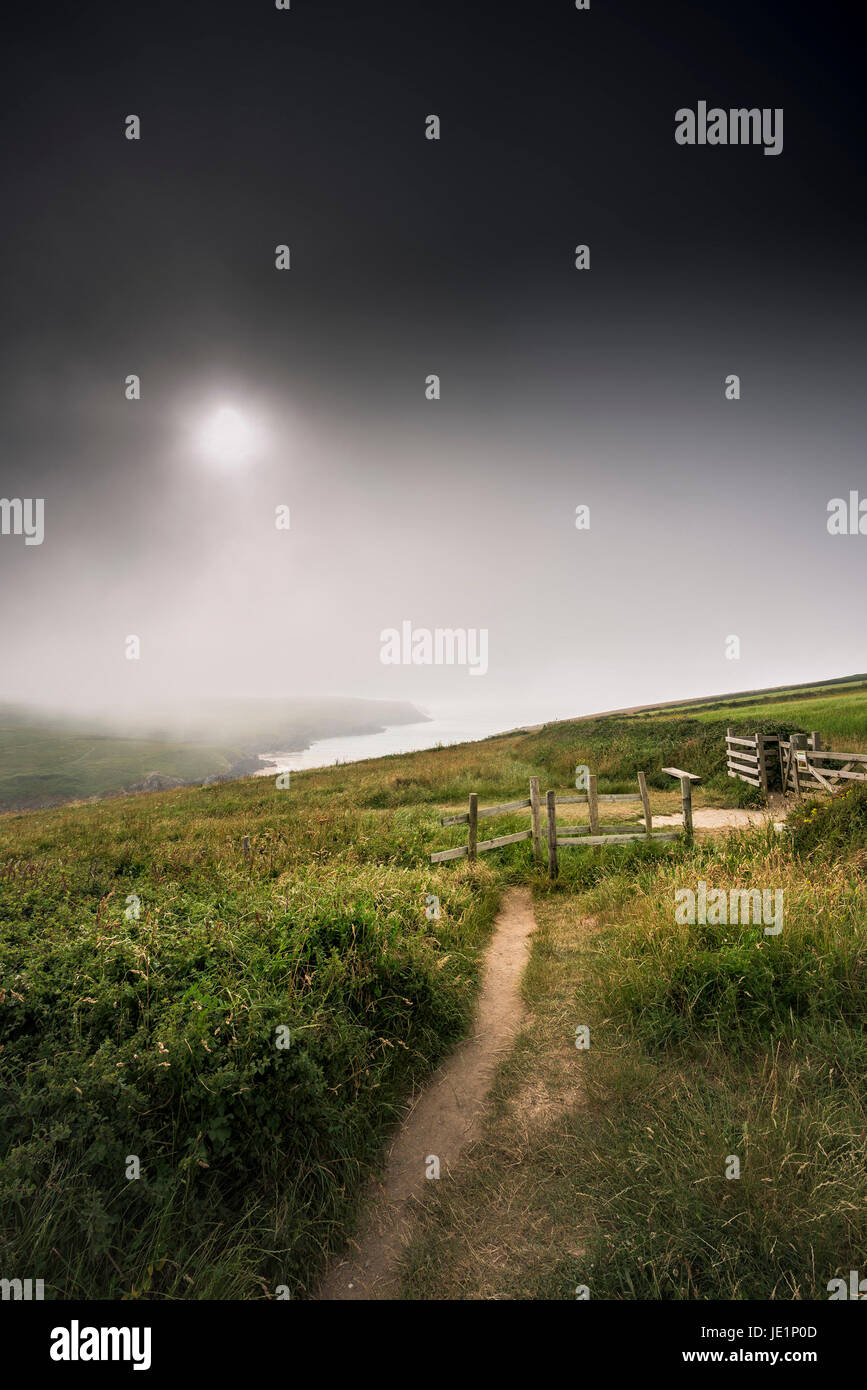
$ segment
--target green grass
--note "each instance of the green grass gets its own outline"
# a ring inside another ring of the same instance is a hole
[[[25,706],[0,704],[0,811],[38,808],[115,793],[138,784],[152,771],[187,783],[258,770],[257,754],[272,749],[302,749],[319,739],[342,734],[355,735],[377,730],[386,724],[414,721],[422,717],[408,703],[335,698],[320,701],[297,699],[207,700],[183,710],[150,716],[166,725],[157,735],[139,727],[145,716],[121,728],[91,727],[81,716],[61,716]],[[183,741],[166,730],[176,726],[196,730],[194,741]]]
[[[188,744],[112,737],[107,735],[70,733],[40,728],[0,726],[0,810],[43,806],[115,792],[140,781],[152,771],[190,782],[228,773],[241,756],[240,750],[201,744]]]
[[[863,751],[867,745],[867,691],[857,691],[846,697],[821,697],[800,699],[796,701],[763,703],[738,708],[736,720],[723,711],[718,713],[698,713],[698,721],[722,724],[729,723],[760,728],[769,723],[787,730],[804,731],[818,730],[822,735],[825,746],[841,751]]]
[[[724,696],[698,698],[686,701],[646,707],[646,712],[653,714],[667,711],[674,713],[700,709],[734,711],[744,706],[754,706],[760,703],[775,703],[814,698],[822,694],[849,694],[867,689],[867,674],[845,677],[793,686],[751,691],[737,692]]]
[[[867,895],[867,788],[796,815],[792,835],[756,830],[676,849],[656,861],[589,852],[601,862],[595,880],[578,893],[563,884],[537,891],[538,934],[524,985],[532,1019],[499,1077],[494,1111],[483,1140],[451,1183],[425,1195],[422,1217],[405,1259],[404,1298],[573,1299],[580,1284],[602,1299],[759,1299],[826,1298],[828,1281],[862,1264],[867,1232]],[[760,927],[676,926],[674,892],[701,879],[711,886],[780,886],[785,891],[785,925],[780,937],[765,937]],[[575,1051],[571,1039],[578,1024],[590,1025],[590,1051]],[[742,1164],[739,1179],[725,1176],[733,1154]]]
[[[465,745],[292,776],[288,792],[261,778],[0,817],[0,1260],[5,1276],[38,1274],[49,1297],[244,1298],[272,1296],[280,1283],[302,1297],[351,1229],[359,1195],[402,1103],[468,1027],[481,957],[503,884],[534,883],[543,924],[526,985],[542,1031],[517,1048],[513,1077],[549,1073],[555,1028],[571,1068],[568,1032],[586,1016],[603,1032],[586,1072],[595,1113],[563,1110],[522,1171],[538,1178],[539,1211],[506,1162],[486,1168],[461,1218],[468,1231],[528,1204],[526,1241],[492,1296],[558,1296],[587,1261],[575,1241],[576,1210],[602,1296],[630,1296],[623,1264],[650,1209],[670,1238],[664,1259],[643,1239],[644,1274],[629,1263],[635,1291],[663,1290],[667,1296],[755,1296],[759,1286],[794,1292],[795,1254],[777,1270],[766,1251],[814,1239],[826,1262],[836,1241],[841,1265],[853,1253],[861,1178],[857,1086],[862,1080],[863,856],[843,805],[799,825],[791,841],[738,836],[713,848],[631,846],[563,854],[561,880],[552,890],[534,870],[526,842],[479,860],[431,868],[431,850],[462,842],[462,828],[441,828],[438,817],[477,790],[482,804],[524,796],[531,774],[559,790],[572,786],[576,764],[589,763],[604,791],[634,791],[637,768],[646,769],[656,811],[675,809],[680,794],[660,768],[670,762],[704,776],[695,801],[730,805],[754,793],[725,777],[719,723],[695,716],[582,720]],[[754,952],[747,941],[705,941],[673,930],[669,902],[677,878],[785,872],[793,933]],[[750,1182],[721,1189],[706,1204],[749,1201],[733,1223],[748,1252],[735,1264],[722,1227],[684,1185],[684,1173],[709,1174],[710,1155],[739,1138],[763,1158]],[[417,1249],[411,1290],[460,1288],[460,1259],[446,1266]],[[761,1212],[752,1205],[774,1163],[809,1176]],[[593,912],[602,926],[588,966],[574,935],[574,918]],[[700,1267],[689,1232],[728,1252]],[[637,1181],[620,1181],[636,1164],[654,1174],[648,1209]],[[558,1211],[572,1225],[541,1254],[533,1229],[560,1230]],[[527,826],[525,813],[490,823],[495,834]],[[586,1147],[599,1157],[590,1173],[567,1156]],[[675,1147],[660,1167],[660,1126]],[[429,893],[441,898],[440,919],[425,915]],[[141,1159],[141,1179],[126,1178],[129,1156]],[[462,1239],[459,1226],[445,1231],[443,1249]],[[728,1114],[733,1130],[701,1129]],[[449,1192],[472,1180],[474,1159]],[[672,1282],[689,1255],[689,1278]],[[125,916],[133,894],[141,915]]]
[[[0,904],[0,978],[3,982],[0,1199],[4,1217],[3,1268],[38,1265],[52,1296],[254,1297],[283,1283],[303,1293],[326,1251],[347,1226],[361,1178],[375,1159],[399,1101],[464,1030],[472,1003],[478,957],[496,906],[495,870],[483,863],[436,881],[423,859],[431,813],[323,807],[293,781],[291,794],[258,781],[6,819]],[[426,918],[426,894],[435,890],[442,901],[439,921]],[[142,1180],[125,1178],[128,1154],[141,1158]],[[139,919],[124,917],[130,894],[141,900]],[[254,840],[249,864],[240,853],[245,832]],[[290,1047],[276,1048],[280,1026],[289,1029]]]

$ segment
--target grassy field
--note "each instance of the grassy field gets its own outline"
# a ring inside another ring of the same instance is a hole
[[[309,699],[218,700],[201,702],[185,709],[120,720],[117,728],[22,706],[0,705],[0,811],[34,809],[112,794],[137,786],[152,772],[187,783],[257,771],[257,754],[270,750],[304,749],[316,740],[343,734],[366,734],[387,725],[419,721],[423,716],[406,702],[335,699],[316,702]]]
[[[480,959],[504,883],[532,883],[541,924],[526,985],[534,1018],[499,1080],[498,1127],[473,1154],[461,1179],[432,1194],[407,1266],[406,1296],[571,1297],[570,1283],[593,1283],[595,1297],[797,1297],[864,1246],[864,818],[850,811],[818,832],[816,817],[790,837],[735,836],[727,842],[564,852],[556,887],[534,870],[527,843],[466,863],[431,868],[428,854],[463,837],[438,819],[476,789],[482,802],[524,796],[529,775],[566,790],[580,762],[598,772],[601,791],[634,790],[637,768],[646,769],[655,811],[676,810],[679,794],[660,768],[670,762],[703,775],[695,804],[738,804],[756,793],[725,777],[720,723],[694,714],[590,720],[292,777],[291,791],[257,779],[0,817],[0,1261],[5,1275],[38,1273],[49,1297],[271,1298],[280,1284],[302,1298],[352,1226],[359,1193],[401,1104],[468,1026]],[[779,940],[737,934],[725,942],[673,925],[672,888],[699,878],[787,887],[787,930]],[[514,1171],[510,1087],[544,1096],[521,1171]],[[596,1041],[575,1076],[574,1027],[589,1021]],[[780,715],[786,728],[831,730],[793,704]],[[829,699],[867,742],[865,710],[841,708],[858,693]],[[720,1152],[745,1158],[740,1184],[722,1180]],[[465,1251],[500,1211],[500,1243]],[[496,821],[498,834],[527,825],[525,814]],[[440,897],[440,919],[426,915],[429,893]]]
[[[788,721],[794,714],[798,723],[809,731],[815,729],[821,732],[826,746],[842,750],[862,750],[867,742],[867,688],[855,690],[846,696],[830,695],[804,697],[795,701],[775,700],[737,707],[736,711],[698,711],[695,717],[700,721],[723,725],[729,723],[760,728],[769,722],[789,729]]]
[[[187,781],[203,780],[209,776],[227,775],[241,756],[240,750],[201,744],[187,744],[21,727],[0,726],[0,810],[42,806],[74,800],[82,800],[122,789],[143,780],[148,773],[155,772]]]
[[[678,849],[658,862],[608,853],[604,865],[585,854],[584,886],[537,887],[537,935],[524,988],[531,1019],[500,1075],[484,1137],[450,1183],[431,1184],[405,1263],[403,1297],[421,1299],[574,1299],[581,1285],[596,1299],[826,1299],[827,1281],[862,1265],[867,1241],[867,1036],[867,793],[850,791],[832,810],[806,811],[792,838],[761,829]],[[701,879],[712,886],[779,886],[785,893],[785,925],[779,938],[764,937],[759,926],[676,926],[674,892]],[[589,1025],[590,1048],[576,1050],[575,1030]],[[732,1155],[741,1163],[739,1179],[730,1177]]]
[[[789,705],[794,701],[816,698],[821,695],[848,695],[858,691],[867,690],[867,673],[820,682],[761,690],[739,692],[720,697],[705,697],[659,706],[646,706],[646,712],[653,714],[664,712],[688,712],[700,709],[733,711],[746,706],[752,707],[759,703],[778,703],[782,701]]]

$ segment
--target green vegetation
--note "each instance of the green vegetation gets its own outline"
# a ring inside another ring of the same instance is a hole
[[[193,783],[254,772],[259,768],[258,753],[273,750],[304,749],[316,740],[342,734],[362,734],[379,730],[384,725],[419,721],[423,717],[408,703],[336,698],[322,701],[265,699],[261,700],[217,700],[151,717],[100,723],[46,713],[24,706],[0,705],[0,811],[34,809],[135,789],[152,773],[176,782]],[[142,727],[144,723],[162,725],[161,729]]]
[[[775,703],[816,698],[821,694],[850,694],[854,692],[867,690],[867,674],[858,675],[793,686],[751,691],[736,692],[722,697],[705,697],[658,706],[646,706],[647,713],[656,714],[664,711],[679,712],[699,709],[733,711],[746,706],[752,707],[759,703]]]
[[[580,858],[598,863],[579,894],[570,886],[538,887],[536,939],[525,986],[532,1019],[501,1074],[485,1138],[452,1182],[426,1195],[423,1217],[407,1256],[404,1297],[572,1299],[579,1284],[603,1299],[779,1299],[827,1297],[827,1281],[859,1266],[867,1240],[867,1035],[867,787],[825,805],[815,803],[794,817],[794,835],[760,829],[677,848],[656,861],[590,850]],[[710,887],[782,887],[786,921],[780,937],[765,937],[760,926],[676,926],[675,891],[702,880]],[[572,1041],[577,1024],[590,1025],[590,1051],[576,1052]],[[741,1162],[740,1178],[726,1177],[732,1154]]]
[[[464,837],[438,820],[476,789],[483,803],[523,795],[530,775],[561,789],[572,785],[576,763],[590,764],[604,792],[634,790],[637,768],[646,769],[656,811],[676,810],[680,792],[660,768],[670,762],[704,776],[695,804],[733,804],[749,791],[725,777],[719,725],[694,715],[579,720],[465,745],[292,776],[291,791],[259,778],[0,817],[0,1264],[7,1275],[39,1269],[48,1297],[270,1298],[281,1283],[302,1297],[351,1227],[359,1193],[402,1103],[468,1026],[480,958],[504,883],[533,883],[541,922],[526,985],[535,1017],[503,1071],[494,1126],[459,1176],[430,1194],[408,1267],[409,1296],[570,1297],[576,1283],[592,1283],[595,1297],[803,1297],[864,1251],[864,800],[860,793],[797,817],[792,836],[757,832],[696,844],[565,852],[555,887],[533,869],[529,844],[521,843],[479,860],[431,868],[428,854]],[[673,925],[673,888],[698,880],[786,888],[786,928],[780,939]],[[580,1060],[581,1103],[575,1103],[574,1027],[589,1021],[595,1044]],[[530,1086],[554,1096],[530,1127],[521,1097]],[[740,1183],[721,1177],[728,1153],[745,1163]],[[527,826],[526,814],[496,821],[498,834]],[[509,1258],[501,1259],[490,1226],[499,1216]],[[141,1159],[141,1179],[127,1179],[128,1156]],[[440,897],[440,919],[426,916],[429,893]]]
[[[241,758],[241,751],[202,744],[188,744],[47,730],[41,728],[0,726],[0,810],[36,807],[102,795],[135,785],[153,772],[191,782],[211,776],[227,776]]]
[[[322,804],[299,780],[290,793],[252,780],[6,819],[0,907],[0,1044],[2,1051],[0,1203],[6,1235],[3,1268],[40,1266],[52,1296],[256,1297],[285,1283],[297,1294],[349,1218],[360,1178],[375,1158],[397,1104],[464,1029],[472,1003],[477,959],[496,906],[495,874],[485,865],[437,884],[422,863],[433,817]],[[428,922],[424,901],[431,890],[442,898],[442,918]],[[127,1155],[141,1158],[141,1181],[126,1178]],[[140,899],[140,917],[125,918],[131,894]],[[253,837],[250,862],[240,853],[243,834]],[[279,1027],[288,1028],[292,1045],[278,1049]]]
[[[696,717],[699,721],[735,725],[768,731],[809,731],[815,729],[822,733],[826,746],[846,750],[862,750],[867,742],[867,689],[860,689],[845,696],[800,698],[792,701],[764,701],[738,707],[735,711],[698,711]]]

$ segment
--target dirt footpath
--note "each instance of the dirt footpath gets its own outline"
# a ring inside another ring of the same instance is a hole
[[[371,1183],[365,1202],[361,1229],[351,1252],[331,1265],[317,1295],[320,1300],[373,1300],[394,1298],[396,1262],[406,1241],[414,1199],[424,1191],[431,1157],[438,1159],[442,1178],[455,1166],[465,1146],[480,1135],[482,1114],[497,1065],[508,1053],[525,1013],[519,990],[521,977],[529,956],[529,938],[535,927],[530,890],[517,887],[505,891],[484,962],[481,989],[472,1034],[444,1062],[407,1114],[391,1146],[382,1179]]]
[[[372,1181],[363,1202],[361,1228],[348,1253],[332,1262],[316,1296],[321,1300],[387,1300],[397,1296],[396,1268],[409,1234],[415,1200],[423,1194],[432,1160],[437,1159],[441,1178],[455,1167],[464,1148],[480,1135],[482,1116],[497,1064],[507,1055],[525,1015],[519,990],[521,977],[529,957],[530,937],[535,927],[531,895],[528,888],[514,887],[505,891],[484,960],[481,990],[472,1034],[449,1056],[411,1106],[389,1150],[381,1179]],[[774,821],[775,810],[697,808],[694,812],[694,829],[712,831],[741,828]],[[654,827],[682,825],[682,815],[654,815]]]
[[[699,830],[739,829],[749,826],[764,824],[771,820],[774,824],[778,823],[774,809],[710,808],[694,808],[693,815],[694,829]],[[663,826],[681,826],[683,822],[682,813],[669,815],[653,814],[653,828]]]

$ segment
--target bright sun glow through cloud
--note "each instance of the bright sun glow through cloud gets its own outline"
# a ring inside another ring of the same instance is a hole
[[[212,415],[200,432],[198,438],[202,454],[207,460],[225,467],[242,466],[256,451],[260,442],[258,430],[234,407],[223,406]]]

